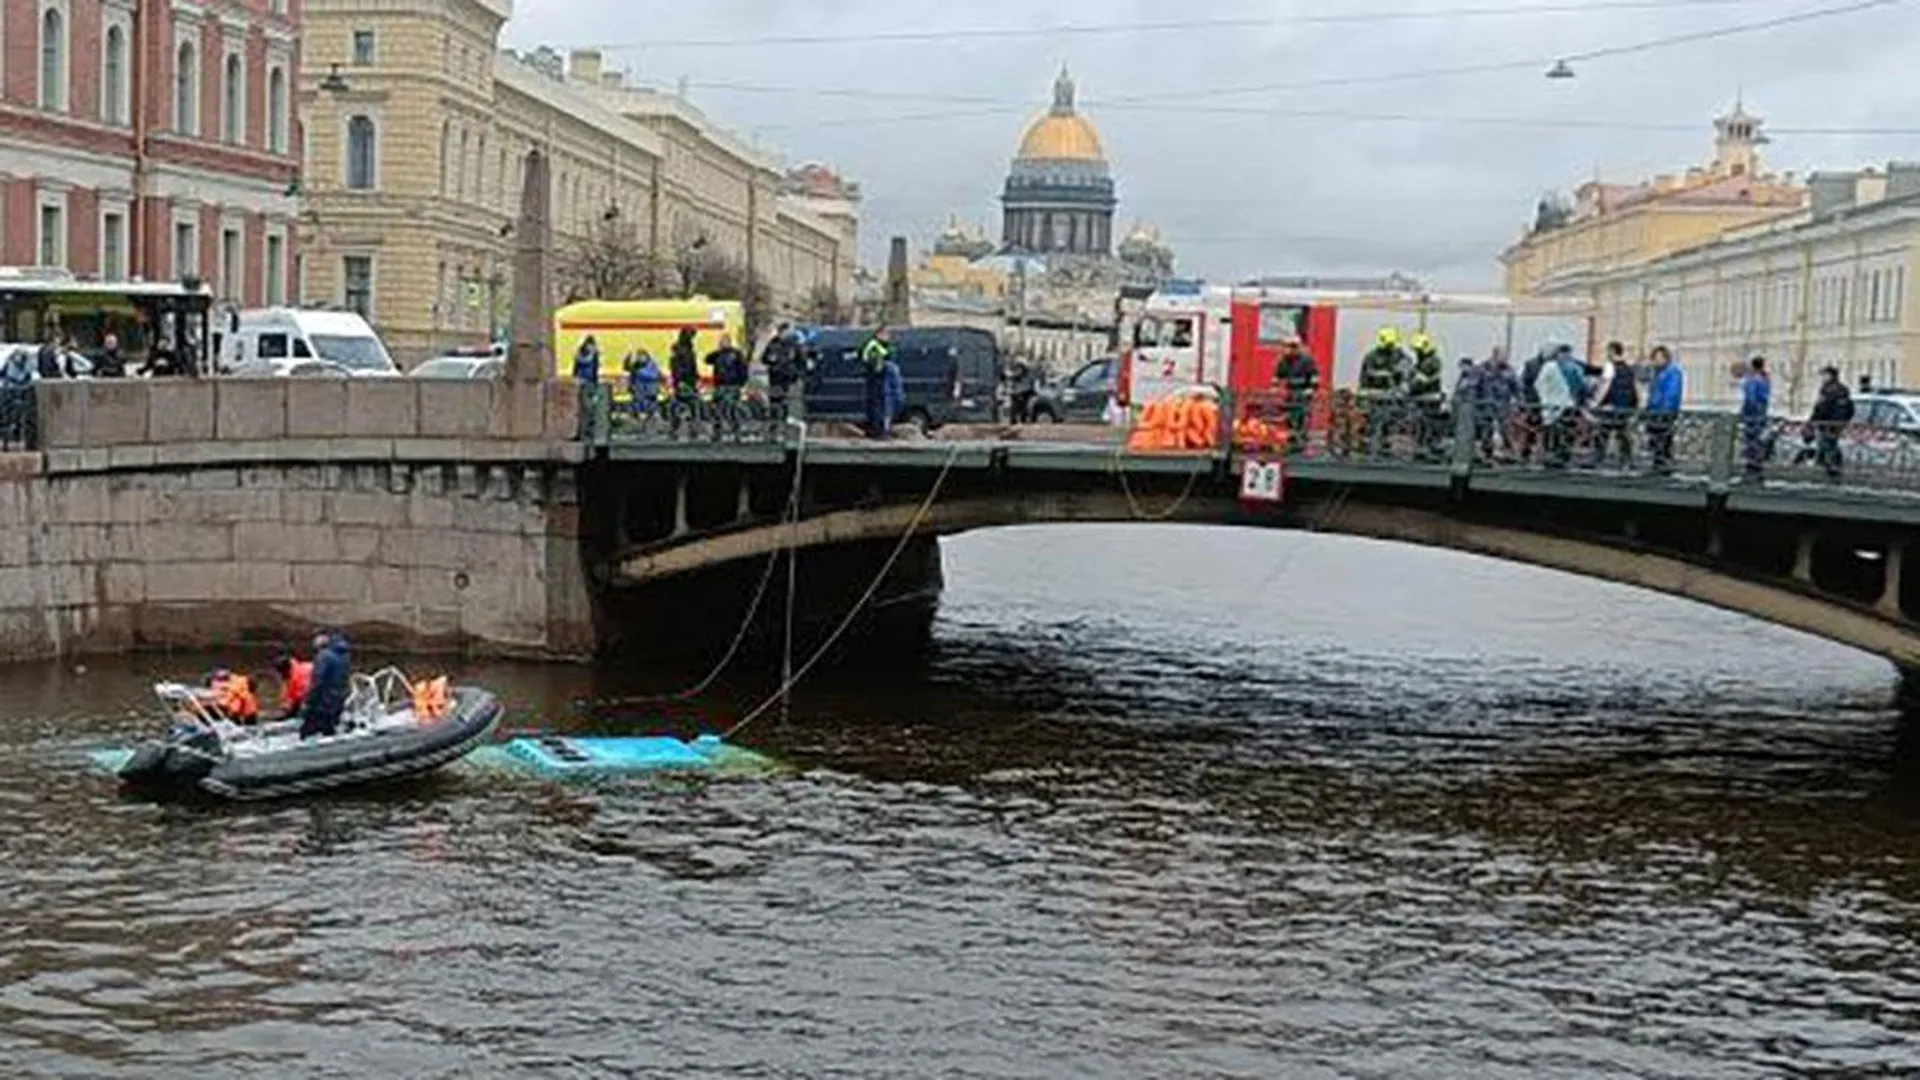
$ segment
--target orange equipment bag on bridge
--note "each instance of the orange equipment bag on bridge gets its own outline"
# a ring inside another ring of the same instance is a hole
[[[1216,447],[1219,439],[1219,405],[1209,398],[1189,392],[1177,392],[1150,403],[1144,408],[1140,419],[1128,436],[1126,450],[1137,452],[1206,450]]]

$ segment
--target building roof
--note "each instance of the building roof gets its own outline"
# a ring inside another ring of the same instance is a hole
[[[1019,161],[1070,161],[1105,162],[1104,150],[1098,132],[1091,122],[1075,111],[1075,85],[1069,73],[1063,68],[1055,83],[1054,102],[1049,111],[1032,122],[1026,130],[1015,157]]]

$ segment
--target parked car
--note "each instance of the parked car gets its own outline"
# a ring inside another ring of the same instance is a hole
[[[1117,386],[1118,359],[1110,356],[1087,363],[1061,383],[1050,383],[1037,388],[1030,409],[1031,420],[1036,423],[1106,423],[1109,406]]]
[[[491,355],[446,355],[424,361],[409,372],[409,376],[415,378],[460,379],[490,379],[500,377],[504,371],[504,360]]]
[[[897,329],[890,335],[903,379],[903,403],[893,422],[898,426],[930,431],[949,423],[987,423],[999,419],[1001,357],[992,333],[970,328]],[[808,419],[859,422],[866,417],[866,373],[859,356],[873,331],[853,328],[814,329],[807,345],[814,359],[803,385]]]

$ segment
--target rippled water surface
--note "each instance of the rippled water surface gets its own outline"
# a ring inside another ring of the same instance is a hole
[[[1310,536],[1157,528],[1002,530],[948,543],[949,590],[930,660],[872,660],[808,683],[786,724],[767,719],[742,738],[791,766],[776,778],[557,786],[467,771],[378,796],[232,810],[170,809],[123,801],[82,767],[84,750],[146,731],[144,684],[203,657],[0,670],[0,1072],[9,1077],[1190,1076],[1626,1076],[1907,1075],[1920,1069],[1920,767],[1885,664],[1820,642],[1680,602],[1465,557]],[[517,725],[617,731],[723,722],[764,695],[768,677],[745,670],[698,713],[661,716],[623,696],[698,676],[499,666],[465,672],[509,696]]]

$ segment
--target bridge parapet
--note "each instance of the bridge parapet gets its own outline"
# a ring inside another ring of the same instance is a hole
[[[578,461],[578,393],[571,383],[518,384],[496,381],[392,378],[224,379],[46,381],[35,386],[39,443],[49,472],[281,461],[437,460],[452,461]]]

